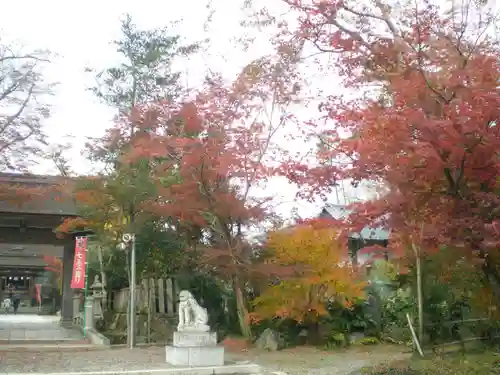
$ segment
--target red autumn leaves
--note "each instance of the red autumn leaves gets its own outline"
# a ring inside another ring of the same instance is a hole
[[[437,250],[440,244],[466,248],[470,251],[486,251],[494,249],[500,239],[499,234],[490,228],[500,218],[497,176],[500,171],[498,152],[500,145],[500,93],[498,83],[500,70],[498,45],[488,35],[486,23],[466,22],[456,14],[428,3],[414,5],[404,10],[398,10],[380,2],[373,2],[368,8],[346,1],[329,1],[317,2],[284,0],[299,14],[300,27],[287,33],[314,44],[318,49],[331,54],[331,63],[347,88],[368,91],[370,95],[355,95],[353,100],[341,94],[331,96],[321,107],[331,126],[324,132],[323,143],[329,145],[316,155],[323,162],[342,161],[342,167],[322,166],[311,168],[304,166],[290,174],[299,182],[308,185],[315,194],[328,192],[340,177],[357,182],[365,180],[377,181],[389,191],[380,199],[361,205],[353,219],[357,228],[370,223],[374,218],[384,216],[396,239],[418,238],[423,225],[423,239],[428,248]]]

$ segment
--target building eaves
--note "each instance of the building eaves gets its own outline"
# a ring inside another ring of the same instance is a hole
[[[385,241],[389,239],[390,231],[387,230],[381,227],[376,227],[374,228],[367,226],[362,229],[360,233],[351,233],[350,237],[354,239]],[[323,209],[319,216],[322,217],[329,216],[336,220],[340,220],[345,219],[354,212],[343,205],[335,204],[326,204]]]

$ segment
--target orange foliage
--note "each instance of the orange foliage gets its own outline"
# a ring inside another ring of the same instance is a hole
[[[314,320],[327,314],[326,306],[328,302],[336,301],[347,307],[351,306],[353,300],[364,297],[364,283],[358,279],[355,270],[349,260],[347,251],[340,241],[336,231],[328,228],[318,228],[312,225],[304,224],[291,229],[271,233],[268,244],[272,252],[269,262],[294,268],[294,276],[281,280],[278,284],[269,287],[255,300],[256,312],[252,317],[254,321],[258,318],[286,317],[300,322]]]
[[[58,235],[69,233],[78,229],[82,229],[87,227],[91,224],[86,220],[80,217],[73,217],[71,218],[66,218],[56,229]]]
[[[78,210],[79,217],[73,217],[67,218],[60,224],[56,230],[58,236],[62,236],[76,231],[89,230],[96,234],[106,233],[111,238],[117,238],[117,233],[121,228],[126,220],[123,213],[122,202],[115,196],[119,196],[113,186],[108,186],[104,178],[93,176],[87,176],[80,179],[75,179],[71,187],[71,193]],[[127,205],[130,202],[126,199],[124,199]]]

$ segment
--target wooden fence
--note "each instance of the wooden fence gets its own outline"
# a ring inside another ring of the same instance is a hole
[[[423,351],[441,353],[461,351],[465,352],[469,349],[475,349],[479,345],[494,342],[500,340],[500,326],[490,319],[486,318],[475,318],[473,319],[468,319],[449,321],[445,321],[438,323],[424,325],[425,337],[424,342],[420,343]],[[417,324],[411,324],[416,332],[417,328]]]
[[[171,316],[175,315],[177,311],[177,295],[179,291],[177,283],[174,278],[168,278],[164,279],[146,279],[141,281],[136,288],[136,308],[139,313],[148,309],[148,295],[152,303],[151,313],[165,314]],[[130,293],[128,288],[108,292],[107,307],[111,310],[118,312],[126,312]]]

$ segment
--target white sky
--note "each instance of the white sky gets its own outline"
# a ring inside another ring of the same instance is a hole
[[[3,38],[19,41],[28,48],[46,48],[58,55],[46,73],[47,78],[60,83],[53,101],[53,114],[47,121],[47,131],[53,141],[60,142],[70,139],[73,147],[69,154],[73,169],[80,173],[84,173],[92,168],[81,153],[87,136],[100,136],[111,124],[115,111],[98,102],[86,88],[93,83],[92,75],[83,71],[88,66],[99,70],[116,64],[117,56],[111,41],[120,38],[120,19],[124,13],[130,13],[140,29],[166,26],[170,21],[182,19],[177,32],[189,41],[210,37],[210,50],[202,56],[192,59],[183,67],[189,76],[189,85],[195,85],[202,78],[208,67],[229,77],[234,76],[250,59],[266,52],[268,47],[265,43],[257,44],[248,52],[241,51],[231,39],[240,32],[239,22],[241,18],[240,1],[214,0],[212,5],[217,10],[207,35],[203,28],[208,12],[206,7],[208,0],[175,1],[145,0],[138,1],[124,0],[89,0],[82,2],[55,0],[25,0],[21,2],[5,2],[0,13],[0,28]],[[282,203],[277,209],[287,216],[292,207],[297,207],[301,216],[311,216],[319,211],[321,203],[313,204],[294,201],[296,190],[280,178],[272,183],[271,189]],[[56,173],[49,162],[32,169],[36,173]]]

